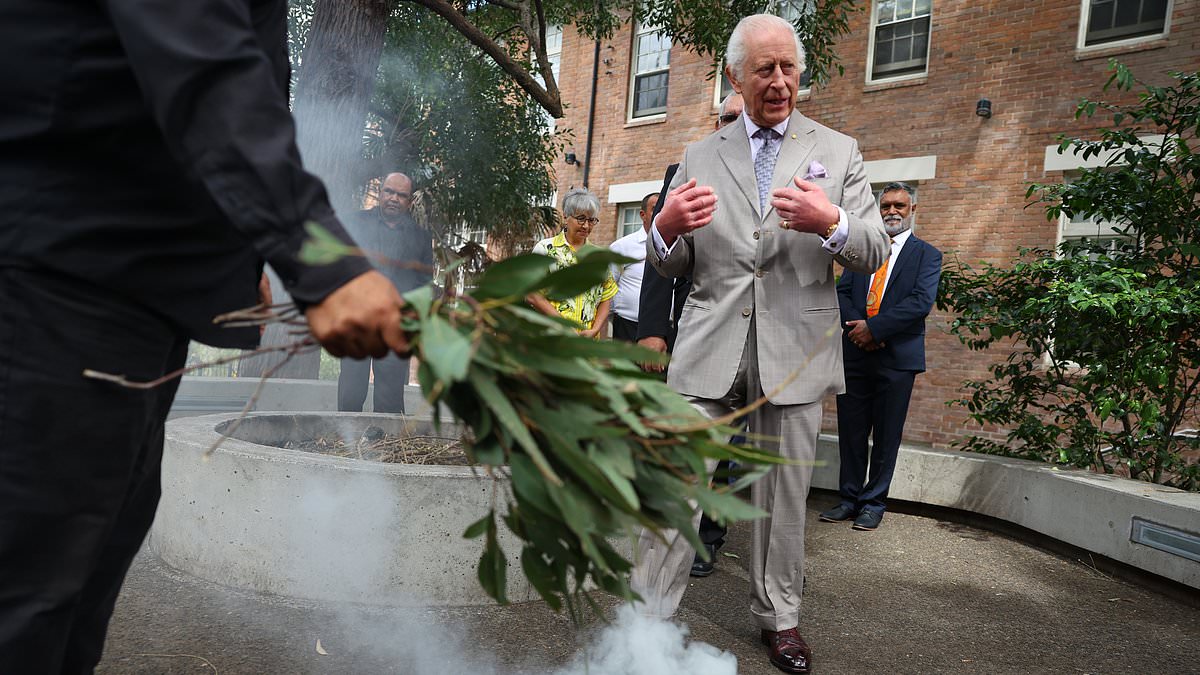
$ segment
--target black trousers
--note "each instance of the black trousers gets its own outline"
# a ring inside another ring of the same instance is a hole
[[[367,393],[370,373],[373,367],[375,374],[373,396],[373,412],[405,413],[404,395],[410,372],[410,359],[402,359],[391,353],[387,357],[380,359],[367,358],[363,359],[342,358],[338,384],[338,410],[345,412],[362,412]]]
[[[883,513],[896,464],[916,372],[896,370],[876,365],[872,368],[846,368],[846,393],[836,396],[840,456],[839,491],[842,502],[856,509]]]
[[[638,322],[628,320],[618,315],[614,312],[612,315],[612,338],[616,340],[634,343],[637,343],[638,327]]]
[[[122,581],[152,522],[160,493],[160,470],[165,420],[179,381],[141,392],[81,376],[85,368],[125,375],[132,380],[150,380],[183,366],[188,341],[166,322],[133,303],[80,282],[52,274],[0,266],[0,673],[90,673],[100,659],[108,624]]]

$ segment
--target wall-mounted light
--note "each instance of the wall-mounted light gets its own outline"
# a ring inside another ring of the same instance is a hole
[[[981,98],[977,103],[975,111],[976,115],[985,118],[990,118],[992,115],[992,105],[990,100],[986,98]]]
[[[565,162],[569,165],[579,165],[575,152],[567,152],[565,155]]]

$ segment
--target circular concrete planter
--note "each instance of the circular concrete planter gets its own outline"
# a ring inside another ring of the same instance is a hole
[[[268,413],[248,416],[209,458],[204,453],[236,416],[224,414],[178,419],[167,424],[162,474],[163,496],[149,540],[150,549],[170,566],[222,585],[298,598],[406,606],[474,605],[491,603],[477,582],[476,567],[483,543],[461,538],[467,526],[487,513],[498,485],[481,470],[466,467],[390,464],[290,450],[263,444],[273,438],[309,439],[334,432],[356,440],[371,424],[392,433],[430,434],[430,419],[389,415]],[[500,540],[510,560],[508,595],[514,602],[532,598],[518,563],[519,544],[502,526]],[[443,436],[458,433],[454,425],[442,425]]]

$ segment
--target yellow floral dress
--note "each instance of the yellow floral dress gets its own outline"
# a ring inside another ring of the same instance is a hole
[[[579,295],[565,300],[551,301],[561,315],[575,323],[582,329],[592,328],[598,306],[603,302],[611,299],[618,293],[618,287],[610,271],[603,283],[590,289]],[[539,241],[533,248],[533,252],[551,257],[555,260],[555,270],[577,264],[576,250],[567,242],[565,232],[561,232],[554,237]],[[582,250],[599,248],[585,243]]]

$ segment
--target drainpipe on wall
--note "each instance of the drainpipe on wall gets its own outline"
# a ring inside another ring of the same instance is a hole
[[[595,42],[591,91],[587,133],[587,141],[585,151],[582,185],[585,189],[589,187],[589,178],[593,144],[593,138],[598,81],[598,71],[600,59],[601,42],[598,38]]]

